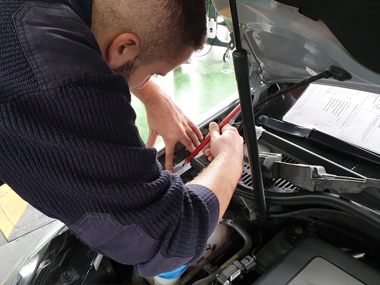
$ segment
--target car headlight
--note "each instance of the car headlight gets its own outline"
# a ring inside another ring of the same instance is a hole
[[[20,260],[13,269],[4,283],[6,285],[18,285],[31,284],[35,274],[42,270],[49,265],[43,262],[40,264],[41,259],[45,253],[52,239],[58,236],[67,230],[67,228],[62,222],[58,221],[54,221],[51,226],[29,249],[26,253]]]

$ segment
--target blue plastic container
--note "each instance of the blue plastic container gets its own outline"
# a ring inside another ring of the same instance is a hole
[[[173,271],[165,273],[158,275],[158,277],[165,279],[170,279],[168,280],[179,278],[186,270],[190,265],[189,263],[189,265],[185,265]]]

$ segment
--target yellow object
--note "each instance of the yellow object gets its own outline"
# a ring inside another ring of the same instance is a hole
[[[21,217],[27,207],[27,203],[22,199],[7,185],[0,186],[0,229],[3,233],[7,240],[11,234],[13,229]]]
[[[302,234],[303,232],[302,228],[296,228],[295,231],[296,234]]]

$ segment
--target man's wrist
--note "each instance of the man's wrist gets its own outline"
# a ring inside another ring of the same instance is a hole
[[[214,160],[220,160],[220,163],[227,166],[225,167],[228,168],[232,168],[230,169],[234,172],[241,172],[243,171],[243,167],[242,158],[234,153],[221,152]]]

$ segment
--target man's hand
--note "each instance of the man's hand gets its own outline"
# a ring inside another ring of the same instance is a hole
[[[219,218],[221,219],[229,203],[238,182],[241,177],[243,169],[243,139],[239,134],[236,128],[226,125],[220,130],[218,125],[214,122],[209,125],[210,134],[211,138],[210,143],[205,146],[204,151],[212,162],[204,171],[188,184],[197,184],[205,186],[214,192],[218,199],[220,208]]]
[[[209,134],[211,138],[210,142],[203,149],[205,154],[208,158],[209,161],[213,161],[215,157],[221,154],[224,155],[229,155],[230,152],[234,157],[240,161],[242,158],[243,153],[240,151],[242,150],[241,145],[243,141],[236,128],[232,127],[228,124],[226,125],[220,130],[218,125],[213,121],[209,126]],[[219,133],[222,132],[222,135]]]
[[[146,104],[148,122],[150,130],[148,139],[146,143],[147,147],[154,147],[158,135],[162,136],[165,143],[165,168],[169,171],[173,172],[173,161],[176,142],[182,143],[191,153],[200,143],[199,141],[203,138],[201,133],[197,126],[193,122],[189,120],[174,102],[169,97],[163,96],[148,108]]]
[[[132,90],[132,93],[138,97],[144,104],[146,109],[149,128],[149,136],[146,143],[147,147],[152,147],[154,146],[158,136],[162,136],[165,144],[165,168],[172,173],[173,169],[173,164],[174,152],[176,143],[181,142],[191,153],[200,143],[200,141],[203,137],[198,127],[189,119],[185,115],[173,101],[158,85],[150,80],[144,88],[140,90]]]

